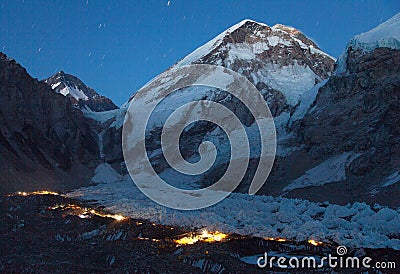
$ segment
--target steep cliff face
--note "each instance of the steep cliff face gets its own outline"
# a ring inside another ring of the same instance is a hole
[[[90,111],[98,112],[112,110],[118,108],[110,99],[97,93],[96,91],[89,87],[85,84],[78,78],[70,74],[67,74],[61,71],[46,79],[42,81],[49,85],[57,93],[59,93],[69,98],[73,104],[75,106],[83,110]]]
[[[313,148],[316,159],[327,151],[332,152],[350,150],[363,150],[369,147],[393,149],[399,137],[397,127],[393,126],[399,121],[400,115],[397,111],[400,95],[400,68],[399,64],[400,58],[400,51],[386,48],[378,48],[371,52],[365,52],[349,49],[347,60],[347,74],[332,76],[325,86],[320,89],[314,105],[301,122],[298,131],[302,133],[306,145]],[[322,137],[327,141],[321,142]]]
[[[349,43],[344,53],[339,59],[336,70],[324,86],[319,89],[316,98],[303,118],[292,123],[291,128],[296,135],[300,137],[304,146],[302,150],[295,152],[283,159],[278,160],[278,164],[263,193],[285,194],[292,197],[299,197],[317,200],[328,200],[341,203],[357,200],[399,206],[397,197],[400,193],[400,147],[399,143],[400,137],[399,125],[400,121],[400,43],[400,13],[391,19],[368,32],[354,37]]]
[[[1,176],[0,191],[8,191],[36,189],[45,187],[52,189],[66,189],[79,186],[88,182],[93,173],[93,168],[99,163],[97,139],[90,128],[90,122],[79,110],[74,108],[69,99],[59,94],[54,93],[48,85],[30,77],[25,69],[13,60],[1,53],[0,58],[0,116]]]
[[[318,92],[317,98],[303,119],[294,123],[292,129],[304,145],[303,149],[292,153],[287,157],[277,160],[274,171],[268,181],[262,193],[280,195],[284,193],[291,197],[298,197],[321,201],[327,200],[339,203],[345,203],[349,201],[364,201],[398,206],[399,185],[400,177],[396,175],[400,169],[400,133],[398,125],[400,124],[400,65],[400,51],[387,48],[378,48],[370,52],[348,49],[347,70],[346,74],[332,76],[329,80]]]

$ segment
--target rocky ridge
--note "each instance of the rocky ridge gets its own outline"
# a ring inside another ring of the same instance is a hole
[[[56,189],[69,189],[87,184],[99,162],[99,152],[97,144],[97,137],[91,128],[91,121],[85,118],[80,110],[75,108],[68,98],[56,93],[46,84],[31,77],[22,66],[1,52],[0,57],[0,130],[1,177],[0,192],[6,192],[20,190],[29,190],[41,188]]]

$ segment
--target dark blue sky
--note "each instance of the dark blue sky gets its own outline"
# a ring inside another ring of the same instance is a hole
[[[25,67],[32,76],[41,79],[46,78],[60,70],[76,75],[88,85],[114,100],[120,106],[136,90],[177,61],[227,28],[243,19],[248,18],[271,25],[278,23],[294,26],[311,38],[325,51],[335,57],[341,53],[347,42],[353,35],[367,31],[400,11],[400,1],[261,1],[212,1],[176,0],[165,1],[95,1],[91,0],[75,1],[47,1],[12,0],[1,1],[0,32],[0,50],[15,59]]]

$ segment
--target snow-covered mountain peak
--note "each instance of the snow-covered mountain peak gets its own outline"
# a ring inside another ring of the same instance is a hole
[[[247,18],[248,19],[243,19],[242,21],[235,25],[242,25],[246,23],[254,23],[260,25],[269,27],[268,25],[264,23],[258,22],[254,20]]]
[[[249,19],[245,19],[229,28],[178,62],[175,66],[181,66],[191,64],[209,64],[227,67],[245,76],[255,85],[259,87],[262,93],[271,93],[271,89],[283,94],[287,103],[292,106],[296,105],[302,93],[311,88],[317,83],[330,76],[334,63],[334,59],[319,49],[316,44],[297,29],[279,24],[272,27]]]
[[[118,108],[110,99],[98,94],[96,91],[86,85],[78,78],[70,74],[65,73],[64,71],[61,71],[48,78],[43,81],[52,87],[54,91],[68,97],[75,106],[80,108],[84,110],[95,111],[105,111]]]
[[[264,27],[271,28],[266,24],[255,21],[251,19],[245,19],[232,26],[222,33],[228,34],[226,33],[231,33],[237,29],[241,28],[242,27],[250,26],[257,27]]]
[[[231,33],[243,27],[251,25],[256,26],[256,25],[263,29],[263,27],[270,28],[265,24],[256,22],[250,19],[245,19],[240,22],[232,26],[218,35],[214,38],[205,44],[201,46],[181,60],[176,65],[180,66],[187,65],[193,63],[217,48],[222,44],[223,40],[230,37]]]
[[[71,75],[67,74],[66,74],[62,71],[60,71],[53,76],[48,79],[45,80],[45,82],[51,85],[52,89],[61,94],[65,96],[72,96],[75,100],[79,101],[80,100],[88,100],[89,98],[79,86],[79,79]]]

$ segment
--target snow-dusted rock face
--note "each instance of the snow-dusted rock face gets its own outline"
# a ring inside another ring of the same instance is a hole
[[[44,80],[43,81],[49,85],[56,92],[68,97],[75,106],[83,110],[97,112],[112,110],[118,108],[110,99],[104,96],[100,95],[94,90],[86,85],[79,79],[73,75],[67,74],[61,71]]]
[[[381,47],[369,52],[350,51],[346,60],[347,66],[347,74],[334,76],[321,88],[313,105],[301,122],[294,126],[295,130],[303,139],[304,149],[303,164],[308,161],[322,161],[337,154],[347,152],[355,152],[361,155],[346,166],[346,179],[337,185],[331,184],[330,191],[336,190],[332,193],[326,194],[325,198],[336,195],[354,197],[364,201],[373,201],[400,206],[397,198],[400,193],[400,184],[392,184],[390,188],[371,195],[371,189],[380,188],[381,181],[398,170],[400,161],[400,133],[399,129],[400,119],[400,51]],[[307,189],[310,196],[318,192],[323,193],[323,189],[328,191],[328,185],[319,189]]]
[[[291,128],[296,136],[301,136],[304,147],[300,150],[294,152],[288,157],[278,162],[277,169],[270,181],[276,185],[265,188],[264,193],[280,194],[282,190],[289,191],[288,196],[342,202],[351,200],[367,201],[371,203],[377,202],[399,207],[400,186],[395,175],[399,168],[400,158],[400,133],[399,129],[400,119],[400,50],[381,42],[391,38],[395,39],[399,29],[400,19],[399,14],[370,31],[354,37],[342,56],[335,74],[319,89],[315,99],[301,119],[297,120],[293,118]],[[347,162],[338,170],[339,165],[329,165],[330,160],[350,153],[359,156]],[[320,172],[325,165],[326,172]],[[334,174],[328,175],[334,170]]]

